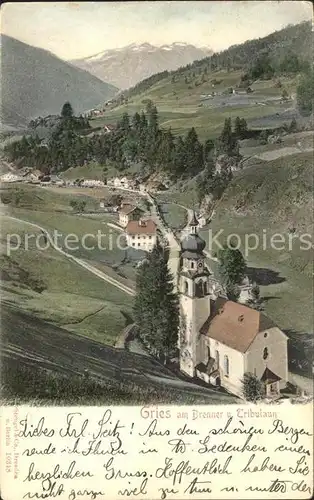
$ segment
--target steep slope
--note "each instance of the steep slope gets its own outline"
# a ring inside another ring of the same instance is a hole
[[[299,75],[298,70],[286,71],[282,67],[296,58],[300,64],[310,63],[313,37],[310,23],[302,23],[274,33],[264,38],[249,41],[188,65],[173,72],[161,72],[142,81],[115,99],[113,105],[109,107],[103,122],[114,123],[125,111],[130,114],[144,109],[148,98],[155,103],[159,112],[160,123],[166,128],[170,127],[174,133],[184,134],[193,126],[202,139],[217,136],[220,132],[225,118],[240,116],[246,119],[249,126],[266,127],[278,126],[290,121],[294,117],[299,123],[301,119],[295,108],[295,100],[279,103],[284,89],[291,97],[295,96]],[[229,93],[230,88],[237,89],[238,86],[246,88],[241,80],[252,64],[267,52],[274,72],[272,77],[250,78],[250,88],[254,91],[248,95],[234,95]],[[259,118],[263,118],[263,125],[258,124]],[[214,92],[215,98],[209,96]]]
[[[5,35],[1,35],[1,62],[2,84],[1,118],[4,124],[17,125],[23,125],[30,119],[40,115],[53,114],[59,112],[65,101],[70,101],[76,113],[86,110],[98,105],[114,95],[117,90],[114,86],[107,84],[85,71],[74,67],[58,58],[50,52],[28,45]]]
[[[159,48],[148,43],[138,45],[134,44],[119,49],[107,50],[86,58],[71,61],[71,63],[80,68],[88,71],[99,78],[120,88],[128,88],[134,85],[138,82],[156,73],[167,70],[173,70],[186,65],[198,59],[201,59],[211,54],[211,50],[207,48],[200,48],[185,43],[177,42],[170,45],[164,45]]]
[[[226,71],[247,70],[251,63],[256,60],[262,55],[266,53],[270,56],[270,61],[276,69],[286,56],[296,55],[303,60],[311,61],[312,57],[313,37],[312,27],[310,22],[304,22],[297,25],[289,26],[281,30],[262,38],[250,40],[242,44],[232,46],[225,50],[218,53],[213,53],[204,58],[199,58],[191,64],[183,65],[171,74],[171,82],[187,77],[189,80],[190,87],[198,80],[199,87],[206,82],[206,75],[213,73],[218,70],[228,70]],[[152,81],[142,82],[138,84],[135,88],[130,90],[129,94],[133,96],[139,94],[151,86],[162,85],[164,80],[166,86],[170,78],[165,78],[161,71],[159,78],[155,77]],[[197,77],[205,73],[204,83]]]
[[[261,294],[265,299],[265,313],[283,328],[310,333],[313,332],[313,316],[312,312],[313,294],[312,278],[313,274],[313,235],[313,194],[312,153],[302,153],[270,161],[252,160],[252,165],[235,176],[216,207],[216,213],[209,228],[200,230],[209,245],[213,240],[213,247],[208,247],[214,254],[218,249],[217,239],[222,246],[230,235],[235,235],[234,240],[246,255],[250,277],[261,286]]]

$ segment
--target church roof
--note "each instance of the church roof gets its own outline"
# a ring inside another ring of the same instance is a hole
[[[181,242],[181,247],[183,252],[188,251],[188,252],[192,252],[202,254],[203,251],[206,245],[206,242],[197,234],[190,234],[184,238]]]
[[[157,227],[154,221],[150,219],[146,220],[134,221],[129,222],[126,227],[126,233],[131,235],[144,234],[151,235],[155,235],[157,230]]]
[[[204,266],[200,272],[193,270],[188,270],[182,271],[181,270],[180,275],[185,277],[192,278],[198,275],[207,276],[211,275],[210,271],[205,267]]]
[[[198,221],[196,217],[195,211],[193,211],[193,214],[191,220],[189,224],[189,226],[197,226],[199,225]]]
[[[193,252],[186,250],[187,251],[183,251],[181,255],[182,258],[190,259],[194,259],[193,260],[198,257],[197,256],[195,252]],[[203,257],[202,253],[200,253],[199,256],[202,257]]]
[[[276,326],[269,318],[260,312],[238,303],[219,297],[214,303],[212,309],[211,314],[200,330],[201,333],[228,346],[240,352],[245,353],[253,341],[257,334],[265,330]]]
[[[266,383],[271,383],[276,382],[281,380],[281,378],[270,370],[267,366],[260,380]]]

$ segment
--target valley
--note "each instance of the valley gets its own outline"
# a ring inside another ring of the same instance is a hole
[[[118,74],[123,65],[120,58],[109,74],[103,64],[107,54],[66,63],[41,50],[5,36],[7,77],[4,83],[5,98],[2,110],[4,124],[13,130],[3,130],[1,140],[1,283],[3,312],[5,376],[18,363],[5,390],[7,401],[13,386],[22,402],[27,396],[62,404],[66,401],[129,403],[162,402],[226,404],[240,401],[234,394],[182,374],[175,356],[165,362],[152,355],[144,341],[137,338],[134,307],[139,290],[140,269],[148,258],[148,251],[127,245],[128,225],[133,219],[126,214],[127,224],[121,223],[124,206],[142,211],[140,220],[152,220],[176,290],[180,244],[184,229],[189,231],[194,211],[197,215],[199,236],[206,242],[205,262],[217,283],[221,278],[219,251],[231,237],[238,239],[248,280],[259,288],[263,313],[290,338],[289,371],[301,379],[300,388],[309,387],[301,377],[309,377],[313,338],[313,111],[302,88],[302,78],[309,82],[312,69],[308,62],[309,24],[301,23],[255,41],[249,41],[216,54],[207,48],[199,61],[192,49],[189,58],[163,65],[139,67],[137,73]],[[41,68],[31,79],[32,70],[9,72],[10,52],[26,58],[27,68],[33,68],[37,57]],[[35,97],[37,79],[43,82],[47,66],[60,68],[48,76],[54,88],[44,85]],[[29,96],[27,107],[15,97],[20,91],[14,79],[23,81]],[[65,388],[65,379],[73,375],[73,394]],[[292,70],[285,56],[291,52],[297,56]],[[17,380],[24,376],[29,380],[29,394]],[[275,234],[281,238],[281,247],[276,249],[270,241]],[[248,238],[259,241],[254,248],[248,248]],[[67,241],[77,238],[78,244],[70,248]],[[45,396],[44,385],[49,385],[50,394]],[[265,63],[265,43],[270,50]],[[220,244],[211,241],[218,234]],[[35,377],[40,381],[37,391]]]

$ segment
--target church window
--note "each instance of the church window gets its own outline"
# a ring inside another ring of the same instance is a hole
[[[188,288],[188,283],[189,282],[185,281],[185,292],[187,295],[189,287]]]
[[[208,289],[207,282],[204,282],[204,295],[207,295],[208,293]]]
[[[211,347],[207,346],[207,361],[209,362],[211,356],[210,355],[210,348]]]
[[[266,346],[263,351],[263,359],[265,360],[267,359],[269,354],[268,352],[268,348]]]
[[[224,371],[226,376],[229,376],[229,359],[227,355],[225,355],[224,358]]]
[[[192,260],[190,264],[191,269],[194,269],[194,263]]]
[[[215,353],[216,369],[219,369],[219,351],[217,350],[216,349]]]
[[[199,298],[204,296],[203,286],[203,282],[201,281],[197,283],[196,284],[196,296],[199,297]]]

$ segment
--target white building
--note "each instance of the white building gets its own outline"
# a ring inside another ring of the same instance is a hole
[[[24,179],[20,176],[11,172],[10,172],[3,174],[0,179],[2,181],[0,182],[8,183],[13,182],[17,182],[22,180]]]
[[[119,223],[122,227],[126,227],[130,221],[137,220],[141,217],[142,213],[143,213],[142,210],[137,207],[130,204],[123,203],[120,208],[119,211]]]
[[[132,188],[132,181],[127,178],[128,177],[124,177],[118,178],[120,177],[115,177],[107,180],[107,185],[113,187],[117,189],[129,189],[131,186]]]
[[[231,393],[242,396],[242,381],[245,373],[249,372],[257,376],[265,385],[266,395],[277,397],[280,389],[284,388],[288,380],[287,336],[268,318],[263,314],[242,304],[217,296],[215,292],[216,284],[205,264],[205,257],[203,251],[206,244],[197,233],[198,223],[195,216],[190,223],[190,233],[182,241],[181,267],[179,275],[180,319],[179,346],[180,350],[180,370],[191,377],[197,376],[208,383],[222,386]]]
[[[105,185],[104,181],[99,180],[87,179],[88,180],[84,180],[81,185],[83,187],[105,187]]]
[[[157,227],[153,220],[136,220],[130,221],[127,225],[126,230],[126,234],[127,242],[128,246],[140,250],[148,251],[148,252],[152,250],[156,244],[157,240]]]

